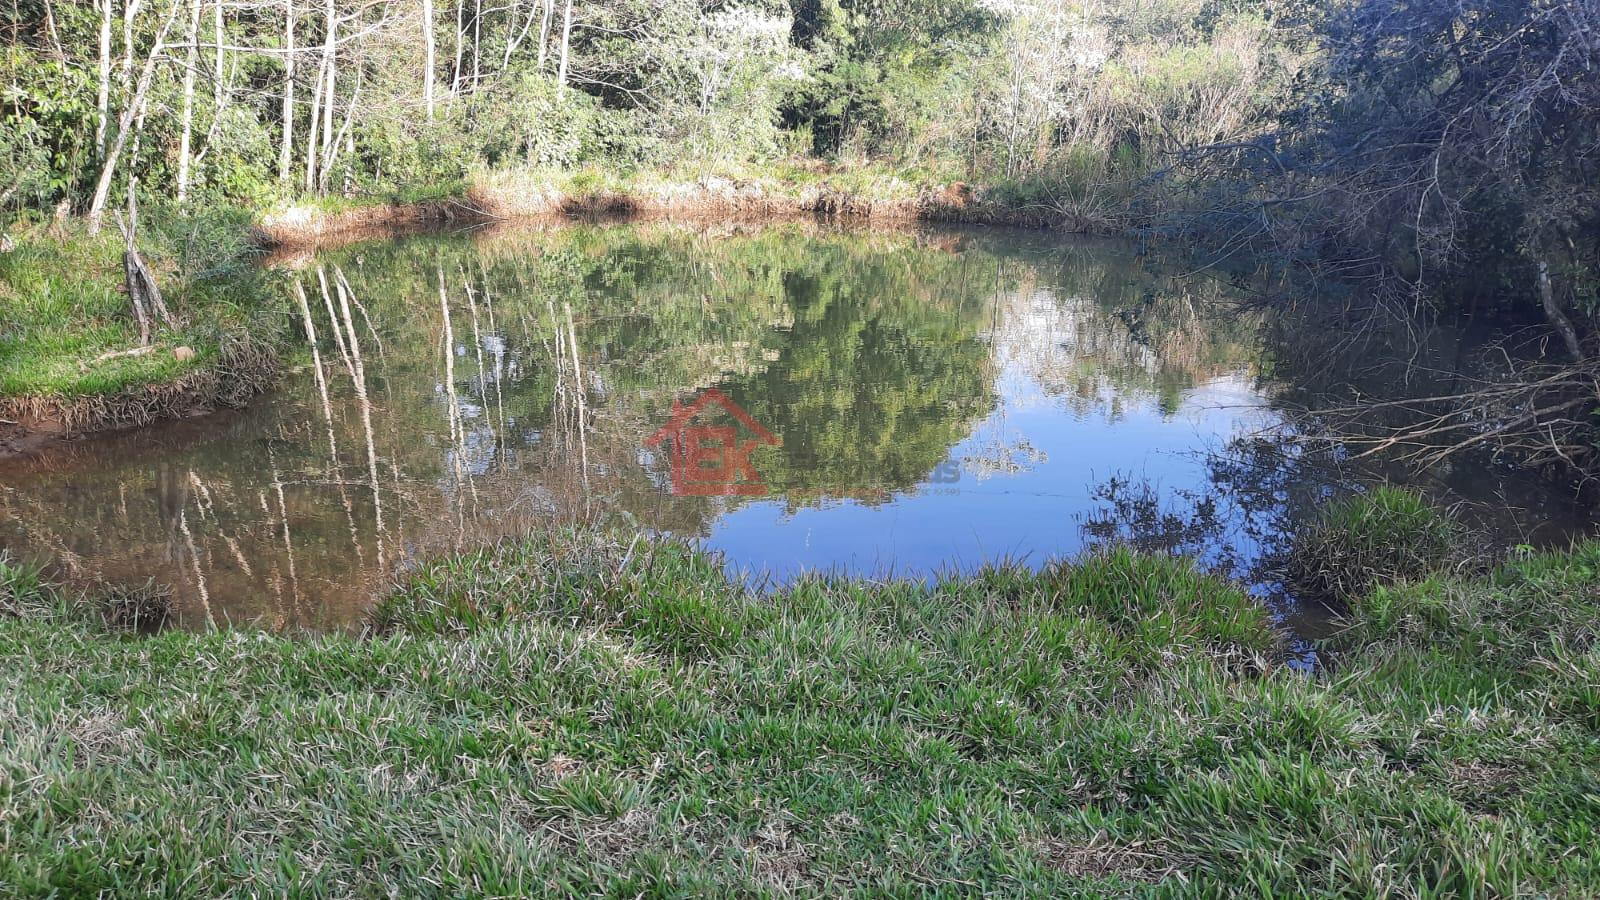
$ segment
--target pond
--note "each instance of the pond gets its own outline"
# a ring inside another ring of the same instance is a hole
[[[278,389],[244,409],[56,446],[34,457],[0,463],[0,548],[50,560],[74,578],[167,585],[187,627],[246,622],[273,628],[348,628],[412,561],[563,523],[598,521],[691,537],[722,553],[733,576],[766,586],[812,571],[927,578],[1008,558],[1035,565],[1117,539],[1189,554],[1250,584],[1295,635],[1313,636],[1325,615],[1286,596],[1265,565],[1321,501],[1367,478],[1419,479],[1393,466],[1342,464],[1336,452],[1316,461],[1293,440],[1299,412],[1282,398],[1307,392],[1261,344],[1259,323],[1231,309],[1228,284],[1143,260],[1127,245],[1009,231],[855,231],[802,223],[762,226],[649,223],[524,227],[373,242],[284,261],[295,322],[318,337]],[[1573,503],[1528,476],[1486,464],[1459,463],[1431,471],[1418,485],[1440,502],[1467,504],[1515,540],[1560,539],[1579,524]]]

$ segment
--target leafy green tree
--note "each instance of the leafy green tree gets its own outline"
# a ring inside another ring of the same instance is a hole
[[[795,94],[785,113],[788,125],[811,131],[815,152],[833,155],[854,146],[869,152],[884,149],[883,140],[890,132],[889,110],[893,97],[937,89],[941,76],[966,56],[980,52],[984,42],[997,26],[998,17],[973,0],[791,0],[794,45],[811,54],[816,63],[810,83]]]

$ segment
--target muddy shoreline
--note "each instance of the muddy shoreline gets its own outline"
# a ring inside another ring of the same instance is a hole
[[[174,380],[138,386],[112,394],[75,397],[31,396],[0,398],[0,460],[29,456],[61,442],[88,435],[141,427],[163,421],[201,416],[222,408],[241,406],[271,387],[281,372],[282,360],[277,348],[267,341],[248,338],[230,340],[215,360]]]
[[[660,218],[724,218],[757,221],[816,219],[875,225],[946,224],[1047,228],[1068,233],[1107,233],[1107,223],[1078,220],[1065,211],[1041,205],[1017,207],[986,198],[987,190],[958,182],[919,190],[912,198],[880,199],[823,185],[811,185],[792,192],[779,192],[757,184],[711,179],[699,182],[658,185],[651,188],[567,193],[548,187],[506,189],[495,186],[473,186],[460,197],[405,203],[388,203],[332,212],[296,207],[263,216],[253,227],[251,236],[262,250],[274,252],[451,225],[473,225],[507,221]]]

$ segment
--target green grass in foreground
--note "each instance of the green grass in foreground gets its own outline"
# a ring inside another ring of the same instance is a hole
[[[75,226],[66,236],[53,236],[41,227],[19,234],[17,248],[0,256],[0,397],[72,397],[114,394],[132,387],[172,381],[193,370],[215,363],[226,336],[252,327],[251,318],[261,293],[261,277],[246,270],[233,272],[230,278],[207,278],[195,268],[216,259],[219,244],[238,251],[243,226],[207,223],[203,235],[151,233],[146,254],[179,327],[154,334],[155,352],[95,361],[104,354],[138,347],[138,333],[123,286],[122,239],[110,223],[94,238]],[[182,345],[196,351],[193,360],[181,361],[171,352]],[[204,246],[203,259],[186,258],[197,245]]]
[[[713,562],[681,546],[584,532],[548,535],[429,565],[378,610],[374,636],[289,639],[241,631],[134,638],[107,633],[17,568],[0,571],[0,894],[466,895],[577,892],[621,896],[715,893],[888,894],[1074,891],[1168,895],[1593,895],[1600,890],[1600,544],[1514,563],[1484,581],[1433,580],[1379,591],[1359,603],[1330,670],[1311,677],[1276,664],[1275,639],[1261,610],[1238,589],[1175,560],[1115,552],[1037,574],[1002,568],[932,586],[811,580],[769,597],[748,596],[724,580]]]

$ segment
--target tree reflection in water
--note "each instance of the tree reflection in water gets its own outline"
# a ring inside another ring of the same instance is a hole
[[[1010,555],[1036,562],[1116,539],[1200,557],[1205,563],[1269,587],[1268,563],[1297,519],[1334,485],[1267,427],[1295,421],[1270,401],[1283,387],[1265,378],[1255,322],[1213,315],[1224,287],[1165,274],[1120,246],[1007,232],[861,233],[800,224],[766,227],[659,225],[528,228],[364,244],[277,263],[286,269],[285,308],[307,339],[305,353],[278,391],[245,410],[59,446],[33,458],[0,464],[0,547],[51,561],[75,579],[169,584],[187,625],[246,620],[280,628],[348,626],[410,561],[562,523],[601,521],[701,537],[733,566],[784,578],[815,567],[921,575]],[[769,497],[674,497],[664,456],[644,446],[678,401],[714,384],[783,440],[753,456]]]

